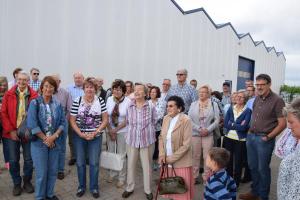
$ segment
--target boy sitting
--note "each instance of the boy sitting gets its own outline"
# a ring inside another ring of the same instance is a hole
[[[236,200],[236,193],[237,191],[236,184],[232,177],[230,177],[225,169],[228,163],[230,158],[230,154],[227,150],[223,148],[213,147],[209,152],[207,157],[206,158],[206,163],[207,167],[211,170],[212,173],[210,177],[204,178],[206,182],[206,184],[204,192],[204,199],[207,200]]]

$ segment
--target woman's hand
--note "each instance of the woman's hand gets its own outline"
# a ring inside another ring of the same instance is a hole
[[[158,163],[162,165],[162,164],[166,164],[166,160],[164,156],[162,157],[160,157],[158,161]]]
[[[49,147],[50,148],[54,148],[55,147],[55,143],[54,143],[56,139],[56,136],[54,135],[50,135],[52,136],[46,136],[43,141],[43,143]]]
[[[116,129],[111,129],[109,132],[110,137],[111,141],[115,141],[117,137],[117,133]]]
[[[208,136],[209,132],[206,128],[202,128],[201,130],[200,128],[200,135],[201,137],[205,137]]]

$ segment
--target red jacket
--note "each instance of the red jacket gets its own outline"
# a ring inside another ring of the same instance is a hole
[[[10,132],[14,130],[17,130],[17,113],[18,107],[17,109],[18,103],[18,97],[16,92],[17,88],[17,84],[10,89],[10,90],[6,92],[3,98],[1,112],[2,119],[3,133],[3,138],[6,138],[10,139]],[[26,103],[27,103],[26,107],[26,111],[27,109],[31,100],[37,97],[39,95],[32,88],[28,86],[28,94],[26,97]]]

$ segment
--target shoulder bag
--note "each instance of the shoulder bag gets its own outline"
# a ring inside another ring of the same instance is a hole
[[[115,151],[113,152],[104,151],[101,153],[101,157],[100,166],[106,169],[108,169],[116,171],[120,171],[124,168],[123,167],[126,157],[125,159],[126,155],[125,153],[121,154],[118,154],[117,151],[117,139],[115,142]]]

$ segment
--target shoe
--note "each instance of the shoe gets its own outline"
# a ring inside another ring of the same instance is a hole
[[[46,197],[46,200],[59,200],[59,198],[58,197],[54,195],[55,196],[50,197]]]
[[[106,180],[108,183],[112,183],[114,178],[110,176],[109,176],[107,180]]]
[[[23,189],[28,193],[33,193],[34,192],[34,188],[31,182],[30,183],[30,179],[26,177],[23,177]]]
[[[76,159],[70,159],[68,163],[69,166],[71,166],[75,164],[76,163]]]
[[[22,189],[21,184],[17,184],[19,185],[15,185],[13,189],[13,196],[20,196],[22,192]]]
[[[100,196],[98,191],[97,190],[93,190],[92,192],[92,196],[95,198],[99,198],[99,196]]]
[[[80,189],[78,189],[76,195],[78,197],[82,197],[84,195],[85,191],[86,190]]]
[[[202,183],[202,179],[200,177],[196,177],[198,178],[195,178],[195,180],[194,184],[197,185]]]
[[[132,195],[134,191],[129,192],[125,190],[122,195],[122,198],[127,198],[131,195]]]
[[[64,172],[58,172],[57,177],[59,180],[63,180],[65,176],[64,177]]]
[[[259,197],[255,195],[250,192],[248,193],[240,194],[239,197],[239,199],[246,200],[259,200]]]
[[[118,183],[116,185],[117,188],[122,188],[124,185],[124,181],[118,181]]]
[[[152,200],[153,198],[153,194],[152,193],[148,194],[145,193],[147,200]]]

